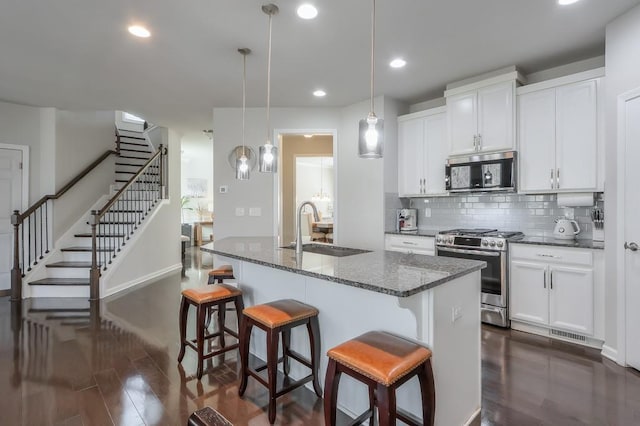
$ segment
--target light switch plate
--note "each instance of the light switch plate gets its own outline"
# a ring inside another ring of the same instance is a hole
[[[431,208],[425,208],[424,211],[425,211],[424,213],[424,217],[430,218],[431,216]]]
[[[235,212],[235,216],[244,216],[245,214],[245,209],[241,207],[236,207]]]
[[[249,208],[249,216],[256,217],[262,216],[261,215],[261,208],[259,207],[251,207],[253,208]]]
[[[228,186],[226,185],[221,185],[219,188],[219,193],[225,194],[223,193],[228,193]]]

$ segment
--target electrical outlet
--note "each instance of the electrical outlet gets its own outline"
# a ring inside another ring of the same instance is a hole
[[[452,322],[455,322],[462,317],[462,308],[459,306],[455,306],[453,307],[452,308]]]
[[[226,185],[221,185],[219,188],[219,193],[223,194],[228,193],[228,186]]]
[[[244,216],[245,214],[245,209],[241,207],[236,207],[235,212],[235,216]]]
[[[429,218],[431,217],[431,208],[425,208],[424,211],[424,217]]]
[[[254,208],[249,208],[249,216],[257,217],[261,216],[261,208],[259,207],[252,207]]]

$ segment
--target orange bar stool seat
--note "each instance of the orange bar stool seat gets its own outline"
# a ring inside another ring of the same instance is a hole
[[[318,310],[314,307],[292,299],[285,299],[246,308],[243,312],[240,334],[241,382],[238,395],[243,396],[247,386],[249,376],[253,377],[260,383],[268,388],[269,396],[268,417],[271,424],[275,423],[276,415],[276,398],[311,381],[318,397],[323,396],[318,379],[318,372],[320,349],[320,340],[318,316]],[[255,326],[264,330],[267,336],[267,360],[266,364],[255,369],[249,369],[249,347],[252,328]],[[278,363],[282,362],[284,374],[287,378],[290,370],[290,357],[311,369],[309,375],[297,381],[285,380],[286,385],[281,389],[277,389],[276,384]],[[307,359],[300,354],[290,349],[290,338],[292,328],[306,324],[309,338],[311,358]],[[279,337],[282,333],[283,356],[279,360],[278,355]],[[267,368],[267,380],[258,373]]]
[[[435,410],[435,389],[431,361],[432,352],[423,346],[388,333],[373,331],[364,334],[328,350],[329,363],[325,379],[325,397],[324,401],[325,425],[336,425],[337,396],[340,379],[342,372],[367,385],[369,389],[369,409],[352,422],[357,425],[368,419],[370,424],[374,424],[374,407],[378,408],[380,426],[395,425],[398,419],[407,424],[433,426]],[[421,391],[423,412],[422,424],[411,415],[396,407],[396,389],[416,375],[418,377]]]
[[[235,349],[239,347],[239,343],[226,346],[225,333],[239,339],[239,334],[226,326],[226,304],[233,302],[238,316],[238,327],[240,323],[240,317],[244,308],[242,291],[235,287],[224,284],[216,284],[202,288],[183,289],[180,310],[180,335],[181,347],[177,362],[182,362],[187,346],[195,350],[198,356],[197,377],[199,381],[202,377],[204,360]],[[196,339],[190,341],[186,336],[189,306],[196,306]],[[218,330],[210,334],[205,334],[208,329],[207,313],[213,308],[217,308],[218,318]],[[213,349],[206,354],[203,350],[206,342],[219,336],[219,349]]]
[[[233,267],[230,265],[221,265],[221,266],[209,272],[208,284],[223,283],[223,280],[228,279],[235,279],[233,272]]]

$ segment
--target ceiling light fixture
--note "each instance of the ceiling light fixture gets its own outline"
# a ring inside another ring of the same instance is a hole
[[[128,27],[128,31],[133,35],[137,37],[143,38],[147,38],[151,36],[151,34],[149,30],[143,26],[139,25],[133,25]]]
[[[317,97],[322,97],[326,96],[326,92],[323,90],[318,89],[313,92],[313,95]]]
[[[262,6],[262,11],[269,16],[268,52],[267,71],[267,103],[266,107],[267,127],[267,138],[265,144],[259,148],[259,171],[266,173],[277,173],[277,148],[272,145],[271,138],[270,113],[270,87],[271,65],[272,37],[272,16],[278,13],[279,9],[275,4],[267,4]]]
[[[393,68],[402,68],[406,65],[406,61],[404,59],[400,58],[396,58],[391,61],[389,65]]]
[[[359,120],[359,135],[358,150],[360,158],[373,159],[382,158],[383,154],[383,120],[378,118],[374,111],[374,81],[375,37],[375,0],[372,0],[371,27],[371,70],[370,75],[371,79],[370,86],[370,111],[366,119]]]
[[[245,124],[246,102],[246,56],[251,53],[251,50],[247,48],[239,48],[238,51],[243,57],[243,71],[242,94],[242,152],[240,157],[236,161],[236,179],[241,180],[248,180],[250,177],[250,168],[248,162],[248,158],[246,154],[245,139]]]
[[[575,3],[579,1],[580,0],[558,0],[558,4],[563,6],[568,5],[574,4]]]
[[[306,3],[298,7],[297,12],[297,13],[300,18],[308,20],[316,18],[318,14],[318,11],[316,7],[315,7],[311,4]]]
[[[313,136],[312,134],[306,134],[305,133],[304,138],[308,138],[307,139],[314,137]]]

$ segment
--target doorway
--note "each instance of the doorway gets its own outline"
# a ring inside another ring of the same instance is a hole
[[[3,200],[0,204],[0,253],[10,254],[6,256],[0,256],[0,294],[5,293],[11,288],[11,272],[13,261],[13,228],[11,222],[11,215],[14,210],[20,211],[23,207],[23,175],[22,171],[23,157],[23,151],[19,149],[14,149],[0,148],[0,200]]]
[[[334,151],[335,136],[331,134],[307,133],[280,133],[281,179],[278,193],[280,215],[279,219],[280,225],[278,234],[282,243],[288,243],[295,240],[295,227],[297,206],[304,201],[310,201],[315,204],[322,216],[321,223],[310,223],[307,219],[311,216],[304,216],[302,229],[304,234],[311,240],[312,232],[316,231],[316,241],[327,242],[335,240],[337,222],[335,213],[336,209],[336,173]],[[309,214],[312,209],[308,208]]]
[[[623,275],[619,281],[624,282],[624,288],[618,290],[619,294],[618,303],[624,304],[625,321],[626,364],[640,371],[640,310],[640,267],[640,224],[637,213],[640,208],[640,199],[636,185],[640,180],[640,170],[638,166],[640,159],[640,105],[640,88],[619,96],[618,111],[619,122],[618,133],[619,143],[618,147],[620,168],[618,176],[619,196],[619,215],[623,215],[624,219],[618,230],[619,240],[618,254],[619,268]]]

